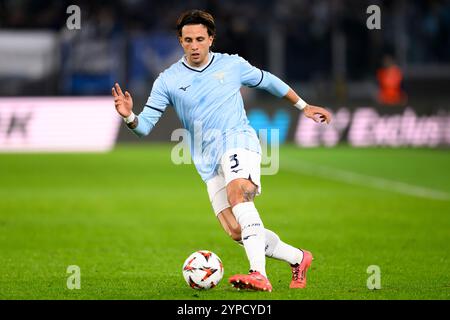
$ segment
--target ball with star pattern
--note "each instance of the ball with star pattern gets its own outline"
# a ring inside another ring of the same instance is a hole
[[[213,288],[218,285],[222,278],[224,273],[223,265],[221,259],[214,253],[208,250],[200,250],[191,254],[185,261],[183,265],[182,271],[184,278],[189,286],[194,289],[202,290]]]

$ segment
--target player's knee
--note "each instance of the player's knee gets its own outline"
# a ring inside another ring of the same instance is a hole
[[[229,203],[233,207],[240,203],[253,201],[256,195],[257,191],[257,186],[253,184],[250,180],[244,180],[236,183],[230,184],[227,189],[227,195]]]
[[[227,192],[228,201],[230,204],[232,208],[238,204],[243,202],[243,198],[242,193],[238,190],[231,190]]]

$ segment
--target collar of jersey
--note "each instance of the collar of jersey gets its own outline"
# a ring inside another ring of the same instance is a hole
[[[196,68],[196,67],[189,66],[184,55],[181,60],[181,61],[184,66],[189,69],[193,71],[200,72],[202,72],[209,67],[212,63],[214,59],[214,54],[215,53],[211,52],[209,54],[209,60],[205,67]]]

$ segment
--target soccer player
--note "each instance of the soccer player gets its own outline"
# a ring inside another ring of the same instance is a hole
[[[148,135],[158,121],[168,105],[172,105],[183,125],[191,134],[191,155],[197,170],[205,183],[214,212],[227,234],[244,247],[250,264],[250,273],[231,276],[229,281],[235,288],[271,291],[272,287],[266,275],[265,256],[283,260],[292,266],[292,279],[289,288],[304,288],[306,284],[306,274],[312,260],[312,253],[299,249],[283,242],[275,232],[265,228],[258,211],[253,201],[255,196],[261,193],[260,173],[261,149],[258,137],[247,119],[240,91],[242,85],[252,88],[263,89],[276,96],[285,99],[292,105],[302,110],[305,116],[317,122],[330,122],[331,114],[323,108],[307,104],[284,82],[269,72],[258,69],[239,56],[213,52],[210,50],[215,37],[215,21],[209,13],[199,10],[191,10],[182,14],[177,21],[178,40],[184,51],[184,56],[158,76],[153,85],[152,90],[143,111],[137,115],[132,111],[133,105],[132,98],[128,90],[123,93],[117,82],[112,89],[116,110],[124,119],[128,127],[139,137]]]

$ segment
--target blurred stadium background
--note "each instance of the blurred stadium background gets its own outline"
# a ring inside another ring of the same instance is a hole
[[[0,95],[5,96],[108,96],[111,86],[116,80],[133,93],[137,109],[146,102],[153,81],[161,71],[179,58],[181,53],[175,34],[174,25],[179,13],[189,8],[203,8],[212,12],[216,18],[218,32],[214,50],[239,54],[256,66],[266,69],[286,80],[309,101],[331,108],[337,112],[337,120],[327,134],[307,123],[298,123],[298,113],[288,108],[280,109],[283,103],[257,90],[244,90],[250,117],[257,127],[267,125],[267,115],[281,123],[282,138],[300,145],[333,145],[346,140],[350,131],[351,144],[406,145],[432,146],[449,144],[448,121],[448,108],[450,80],[450,1],[429,0],[425,1],[309,1],[295,0],[273,1],[94,1],[15,1],[1,0],[0,5]],[[169,111],[151,136],[145,141],[166,140],[170,132],[179,125],[174,113]],[[381,10],[381,30],[369,30],[366,26],[368,5],[377,4]],[[65,12],[71,4],[77,4],[81,12],[81,29],[69,30],[66,23],[73,11]],[[122,125],[119,137],[120,141],[137,141]],[[401,130],[401,118],[419,131]],[[306,125],[304,137],[297,138],[298,126]],[[3,120],[3,127],[8,127],[8,121],[13,115],[9,113]],[[368,127],[364,120],[369,119],[374,124]],[[358,128],[358,123],[363,127],[355,133],[351,128]],[[418,140],[412,136],[424,136]]]
[[[280,288],[276,299],[337,298],[449,298],[450,188],[450,0],[344,0],[340,1],[310,0],[149,1],[141,0],[103,1],[27,0],[0,0],[0,258],[0,298],[198,298],[183,285],[179,265],[193,251],[207,244],[225,260],[225,268],[239,273],[246,269],[244,257],[219,228],[210,211],[205,188],[192,166],[174,166],[170,161],[170,135],[181,124],[169,107],[151,135],[139,140],[127,130],[115,112],[109,92],[116,81],[133,94],[135,112],[140,111],[158,74],[183,55],[173,27],[180,12],[196,7],[213,13],[218,31],[214,51],[239,54],[254,65],[274,73],[291,85],[306,101],[332,109],[335,121],[329,126],[316,125],[302,117],[297,110],[259,90],[242,89],[249,119],[255,129],[279,129],[281,173],[266,180],[266,196],[261,198],[262,211],[286,211],[283,215],[265,213],[268,224],[278,225],[287,240],[307,245],[319,252],[317,286],[309,291],[295,294]],[[82,264],[90,282],[84,280],[86,290],[77,296],[64,288],[67,275],[61,265]],[[372,263],[389,267],[382,292],[375,296],[367,292],[365,268]],[[381,10],[381,29],[369,30],[366,25],[368,5],[378,5]],[[69,30],[66,23],[74,12],[66,9],[75,4],[81,11],[80,29]],[[203,295],[199,298],[249,298],[219,287],[216,295]],[[161,266],[180,276],[163,284],[168,291],[161,291],[157,284],[165,277]],[[191,224],[189,228],[197,233],[212,227],[212,232],[193,240],[181,225]],[[142,180],[133,183],[124,173],[134,167],[144,174]],[[335,250],[365,253],[344,263]],[[195,225],[170,202],[182,203],[199,224]],[[296,221],[310,227],[299,234],[288,226]],[[422,254],[431,255],[431,271],[417,259]],[[407,266],[413,262],[425,277],[418,280]],[[287,271],[272,270],[276,279],[289,276]],[[125,197],[136,204],[139,212],[122,202]],[[341,273],[356,274],[348,283]],[[173,227],[169,215],[183,223]],[[325,202],[330,201],[320,209],[312,204]],[[289,203],[300,194],[300,204]],[[132,284],[120,286],[124,278]],[[145,172],[152,166],[159,172]],[[154,200],[154,207],[142,204]],[[344,289],[335,288],[336,280]],[[182,238],[172,242],[171,236]]]

